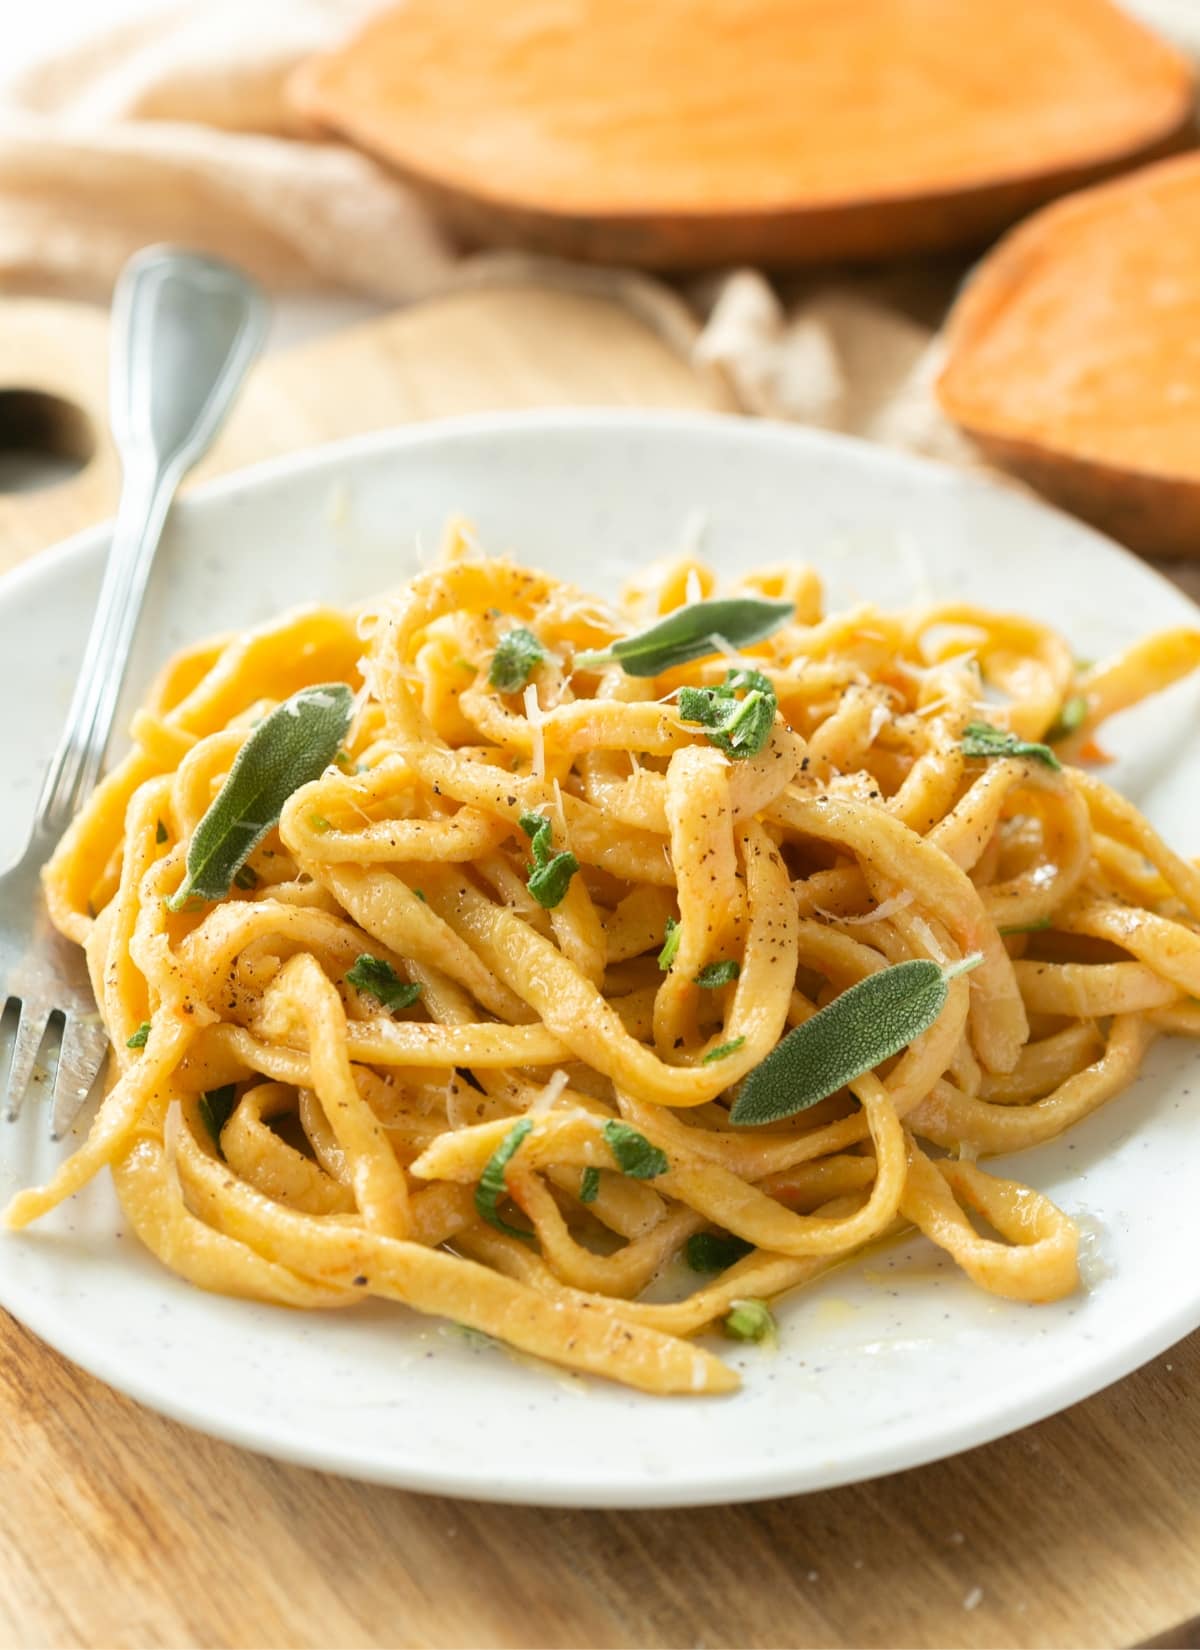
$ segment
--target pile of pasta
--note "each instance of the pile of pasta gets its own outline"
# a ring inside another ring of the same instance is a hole
[[[201,1288],[298,1307],[337,1307],[379,1296],[485,1333],[527,1353],[654,1393],[727,1393],[740,1376],[696,1336],[915,1226],[983,1288],[1020,1301],[1052,1301],[1078,1287],[1076,1226],[1043,1194],[981,1170],[975,1159],[1047,1142],[1128,1086],[1157,1033],[1200,1034],[1200,874],[1096,775],[1100,723],[1200,663],[1200,631],[1171,631],[1097,666],[1079,667],[1061,636],[1031,620],[960,604],[823,612],[819,578],[798,564],[749,572],[727,592],[791,603],[788,621],[731,660],[729,646],[652,678],[574,660],[714,590],[712,571],[687,555],[658,562],[626,589],[619,610],[543,573],[480,554],[466,529],[452,530],[436,564],[366,608],[309,607],[187,651],[168,664],[132,726],[132,746],[68,831],[44,875],[53,922],[85,949],[113,1052],[106,1092],[86,1139],[45,1187],[20,1193],[7,1218],[24,1226],[108,1167],[129,1223],[162,1263]],[[730,1121],[739,1086],[791,1030],[871,974],[919,957],[948,967],[946,1006],[910,1045],[794,1117],[754,1129]],[[192,836],[256,723],[300,688],[339,681],[356,692],[353,720],[335,763],[292,794],[226,897],[173,908]],[[736,761],[679,712],[680,689],[718,685],[742,665],[770,681],[779,709],[761,749]],[[539,815],[576,868],[552,909],[530,895],[530,814]],[[967,756],[963,730],[982,719],[1029,742],[1052,738],[1061,767],[1019,755]],[[497,648],[518,625],[537,638],[540,657],[516,692],[490,685]],[[348,977],[364,956],[412,988],[394,1008]],[[689,1243],[706,1236],[740,1256],[714,1273],[688,1270]],[[652,1172],[624,1172],[612,1122],[652,1155]],[[493,1203],[479,1197],[491,1164]],[[697,983],[718,962],[720,985]]]

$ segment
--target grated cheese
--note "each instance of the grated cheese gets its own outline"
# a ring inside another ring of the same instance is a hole
[[[818,906],[812,907],[816,914],[830,921],[848,925],[871,924],[885,920],[897,911],[906,907],[913,902],[914,896],[911,890],[903,890],[875,907],[872,911],[857,915],[842,915]]]
[[[523,698],[526,716],[531,728],[532,740],[532,751],[531,772],[534,779],[545,780],[545,759],[544,716],[538,701],[536,685],[531,682],[525,687]]]
[[[937,940],[929,924],[922,917],[914,915],[910,920],[911,927],[926,948],[928,955],[941,966],[946,966],[948,959],[945,952]]]
[[[678,553],[686,558],[693,558],[699,555],[709,528],[709,517],[707,512],[701,509],[695,509],[686,517],[680,535]],[[693,598],[689,593],[688,600],[701,599],[699,594]],[[693,575],[689,574],[689,582]]]
[[[568,1085],[568,1075],[565,1070],[558,1068],[553,1071],[541,1092],[526,1109],[525,1115],[533,1119],[544,1115],[552,1109]]]

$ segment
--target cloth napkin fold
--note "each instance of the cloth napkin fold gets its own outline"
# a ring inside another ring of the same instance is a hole
[[[775,286],[753,269],[677,284],[624,271],[587,269],[511,254],[461,256],[405,185],[363,153],[314,136],[290,108],[283,91],[289,73],[305,56],[338,43],[380,0],[192,0],[90,36],[0,85],[0,288],[103,299],[127,256],[147,242],[170,239],[233,258],[279,293],[339,288],[385,302],[404,303],[467,284],[521,280],[596,290],[626,305],[697,365],[723,373],[746,412],[799,420],[962,463],[972,463],[970,448],[940,416],[929,390],[937,368],[937,328],[964,270],[961,263],[933,261],[871,275],[828,273]],[[1200,56],[1200,7],[1195,0],[1136,0],[1130,8]]]

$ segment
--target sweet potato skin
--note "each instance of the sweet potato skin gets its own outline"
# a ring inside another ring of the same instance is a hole
[[[1179,560],[1200,557],[1200,480],[1162,476],[1090,460],[1028,442],[991,435],[962,426],[994,465],[1020,478],[1051,501],[1140,554],[1151,558]]]
[[[480,0],[412,0],[375,20],[342,51],[303,66],[292,82],[293,101],[316,123],[339,131],[401,173],[467,242],[515,245],[586,260],[692,270],[745,260],[781,268],[837,259],[863,261],[978,244],[1054,195],[1179,147],[1192,120],[1192,80],[1185,60],[1104,0],[1009,0],[981,24],[980,0],[764,0],[647,0],[644,7],[613,0],[565,0],[547,11],[515,3],[505,14],[516,41],[487,48],[463,45],[462,31],[481,30],[488,6]],[[649,69],[627,98],[598,72],[590,103],[578,112],[544,67],[532,71],[527,61],[541,50],[565,73],[575,73],[597,31],[621,34],[634,12],[654,17],[648,48],[684,56],[688,84],[662,90]],[[1080,46],[1089,64],[1081,107],[1056,79],[1053,112],[1044,83],[1036,95],[1036,114],[1049,128],[1029,141],[1005,99],[1046,41],[1066,58]],[[972,89],[947,92],[944,74],[936,87],[961,124],[933,134],[920,101],[888,89],[933,74],[930,40],[959,39]],[[736,91],[741,72],[758,62],[767,114],[749,118],[755,98]],[[882,106],[855,108],[850,92],[860,59]],[[840,134],[786,105],[810,93],[840,126]],[[990,67],[992,36],[1006,25],[1014,36],[1002,77]],[[551,14],[576,48],[544,47],[538,19]],[[718,134],[741,130],[750,118],[745,158],[729,160]],[[897,163],[906,129],[914,130],[912,166]],[[458,101],[452,120],[437,96]],[[821,88],[822,74],[837,76],[837,89]],[[752,44],[759,35],[777,44],[764,51]],[[466,91],[454,76],[461,58]],[[655,144],[667,151],[656,171]],[[479,134],[495,132],[490,152]]]
[[[1007,180],[966,191],[880,199],[770,213],[662,214],[637,213],[586,215],[544,211],[486,199],[410,171],[384,155],[376,156],[398,172],[465,246],[508,247],[590,263],[627,265],[664,272],[695,272],[744,262],[779,271],[834,262],[876,263],[895,257],[985,247],[997,234],[1057,196],[1178,151],[1189,138],[1190,119],[1138,153],[1088,167]]]
[[[943,410],[974,440],[985,456],[1054,501],[1142,554],[1165,558],[1200,558],[1200,385],[1191,406],[1190,326],[1178,339],[1179,317],[1158,306],[1157,287],[1169,294],[1172,284],[1200,292],[1200,155],[1189,154],[1065,198],[1011,231],[980,263],[965,287],[944,328],[945,363],[935,389]],[[1047,295],[1056,283],[1069,289],[1078,276],[1078,316],[1096,344],[1086,363],[1071,363],[1071,340]],[[1121,311],[1121,329],[1105,327],[1102,310],[1092,323],[1085,278]],[[1022,315],[1031,321],[1024,359],[1005,360],[1000,328],[1019,331]],[[1044,386],[1059,381],[1073,387],[1058,416]],[[1091,254],[1097,245],[1118,269],[1103,269]],[[1196,271],[1196,278],[1181,279],[1180,257]],[[1085,418],[1087,392],[1094,396],[1094,424]],[[1077,380],[1086,385],[1082,413]],[[1145,356],[1131,354],[1130,336]]]

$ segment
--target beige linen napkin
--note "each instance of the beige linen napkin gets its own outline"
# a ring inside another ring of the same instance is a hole
[[[104,298],[122,262],[138,247],[156,239],[188,243],[235,259],[279,292],[340,288],[385,301],[405,302],[457,285],[519,278],[598,290],[625,303],[699,365],[725,374],[746,412],[790,418],[967,463],[970,449],[938,415],[929,389],[936,369],[936,329],[963,271],[961,266],[934,262],[870,276],[826,274],[778,288],[754,270],[736,271],[679,288],[628,272],[583,269],[505,254],[461,258],[406,187],[365,155],[304,131],[283,96],[287,75],[303,57],[341,40],[380,0],[196,0],[89,38],[0,86],[0,287]],[[1200,4],[1195,0],[1134,0],[1133,8],[1179,41],[1200,51]]]

